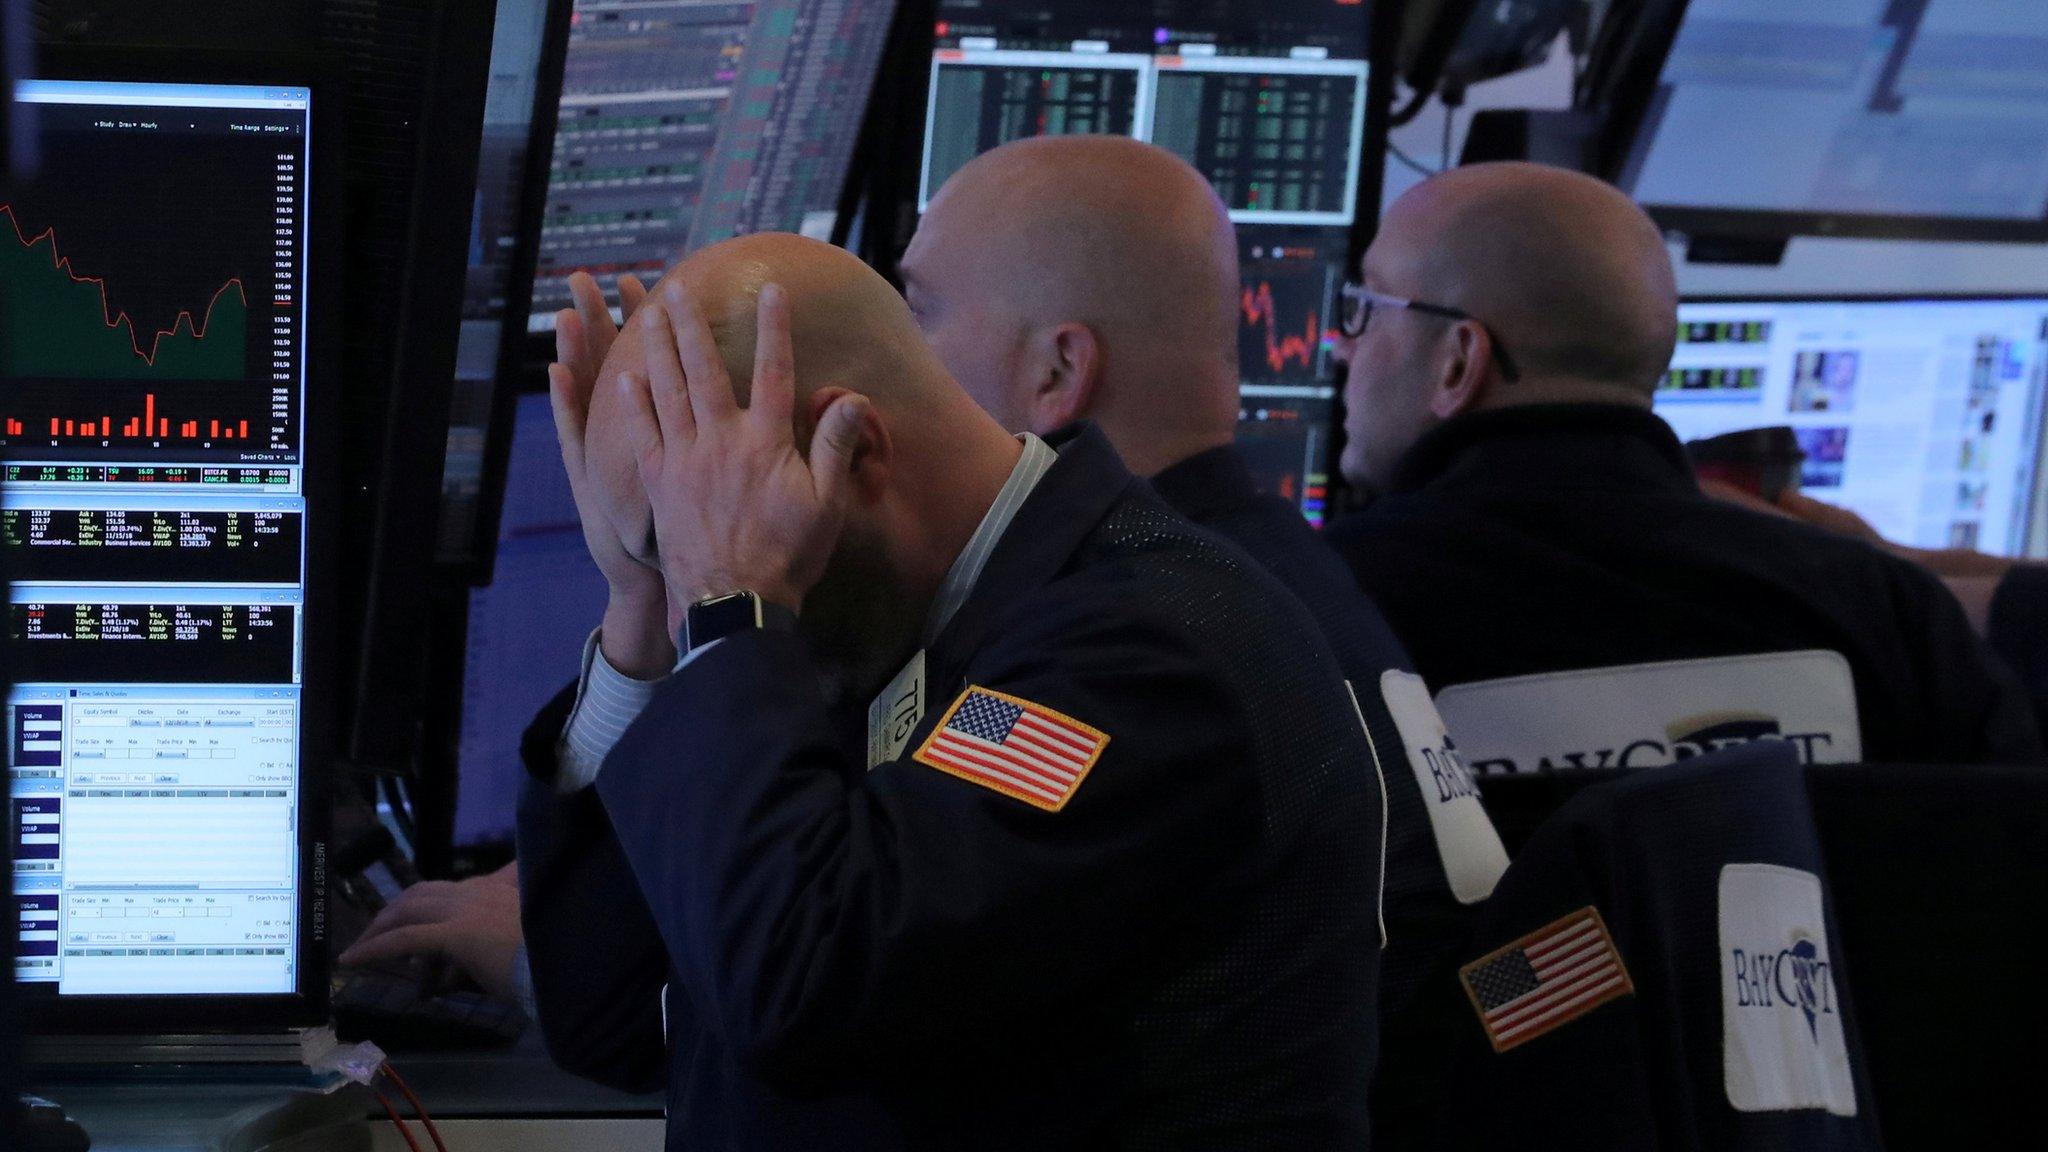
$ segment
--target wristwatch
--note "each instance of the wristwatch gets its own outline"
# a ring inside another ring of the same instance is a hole
[[[765,601],[754,591],[742,590],[731,593],[712,596],[694,602],[687,608],[678,642],[678,651],[685,655],[725,637],[749,630],[795,631],[796,615],[780,605]]]

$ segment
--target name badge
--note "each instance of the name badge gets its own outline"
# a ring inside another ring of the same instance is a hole
[[[881,764],[901,757],[924,714],[926,666],[925,653],[920,649],[870,705],[868,713],[868,769],[872,770]]]
[[[1386,670],[1381,679],[1382,698],[1405,744],[1406,760],[1422,798],[1450,890],[1459,904],[1470,905],[1489,897],[1508,864],[1508,856],[1463,759],[1421,677],[1397,670]]]

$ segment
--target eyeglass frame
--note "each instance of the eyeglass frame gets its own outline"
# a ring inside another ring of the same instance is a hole
[[[1340,331],[1346,338],[1355,340],[1362,337],[1376,308],[1411,311],[1454,321],[1470,321],[1478,325],[1488,336],[1493,360],[1499,367],[1503,378],[1509,382],[1518,381],[1520,373],[1509,353],[1491,327],[1469,313],[1460,309],[1377,292],[1356,283],[1345,283],[1341,295],[1346,306],[1340,322]]]

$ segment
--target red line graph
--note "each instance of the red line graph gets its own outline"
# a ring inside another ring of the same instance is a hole
[[[80,275],[67,259],[59,254],[54,225],[31,238],[26,235],[10,204],[0,203],[0,213],[6,216],[17,239],[24,248],[33,249],[47,241],[53,269],[64,274],[75,282],[92,284],[99,289],[102,307],[102,318],[108,329],[125,328],[136,356],[154,368],[163,339],[177,337],[182,329],[190,332],[194,339],[203,339],[219,301],[232,289],[242,300],[244,307],[248,304],[245,288],[239,278],[231,278],[217,290],[207,306],[204,321],[195,320],[191,311],[179,311],[170,329],[159,329],[153,334],[148,352],[144,351],[134,322],[125,311],[117,313],[113,311],[104,279]]]
[[[1241,310],[1245,326],[1264,325],[1265,362],[1276,373],[1284,370],[1290,361],[1298,361],[1302,368],[1313,368],[1317,351],[1324,337],[1319,315],[1312,309],[1308,314],[1301,334],[1282,334],[1271,283],[1261,282],[1253,286],[1245,286],[1241,298]]]

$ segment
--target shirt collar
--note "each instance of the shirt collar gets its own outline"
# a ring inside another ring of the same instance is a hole
[[[995,549],[1019,511],[1059,455],[1038,436],[1027,433],[1017,437],[1024,449],[997,497],[942,582],[923,629],[919,645],[929,648],[969,597]]]

